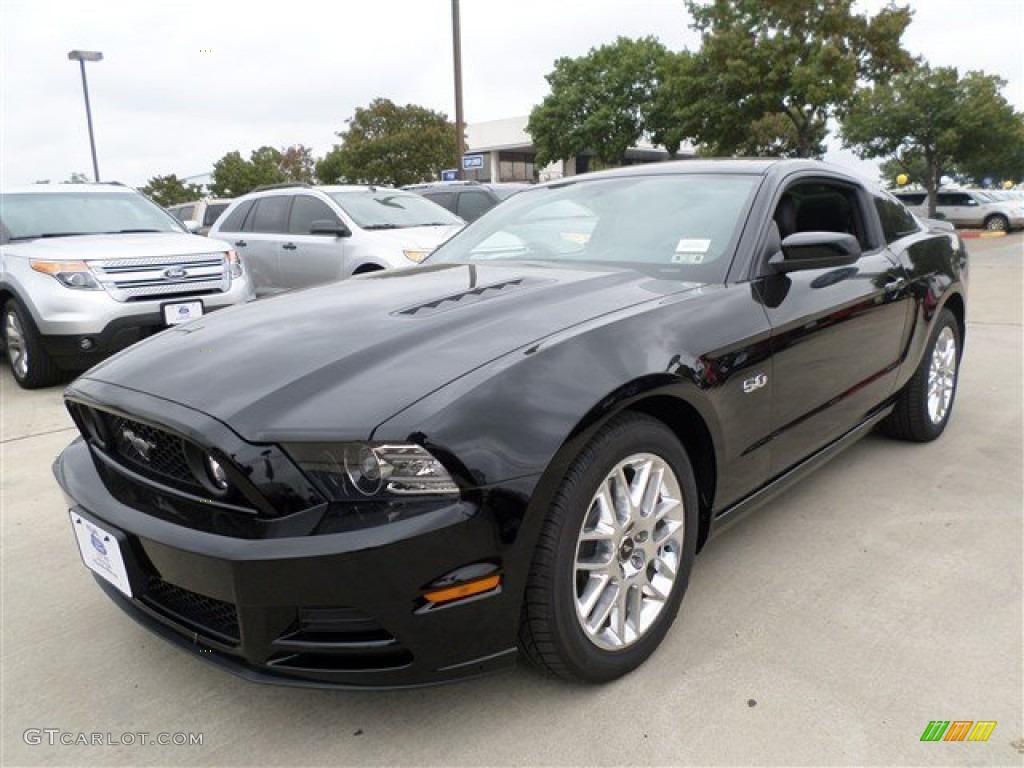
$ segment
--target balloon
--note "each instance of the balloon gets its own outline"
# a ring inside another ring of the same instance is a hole
[[[896,180],[898,185],[903,186],[909,182],[909,178],[907,174],[902,173],[896,176]]]

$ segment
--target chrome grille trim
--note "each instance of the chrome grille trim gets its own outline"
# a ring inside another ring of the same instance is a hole
[[[163,257],[96,260],[89,262],[89,266],[102,286],[118,301],[128,301],[134,298],[175,294],[223,292],[229,290],[231,280],[226,257],[224,253],[210,253]],[[180,277],[167,277],[167,271],[177,269],[185,270],[186,274]]]

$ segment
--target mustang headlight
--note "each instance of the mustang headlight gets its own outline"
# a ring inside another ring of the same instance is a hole
[[[305,473],[332,499],[338,501],[356,501],[371,498],[393,498],[397,496],[458,495],[458,487],[444,466],[423,447],[413,444],[377,443],[353,443],[345,444],[303,443],[286,445],[286,448]]]

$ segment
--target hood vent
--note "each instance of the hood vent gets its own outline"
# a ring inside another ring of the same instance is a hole
[[[547,283],[553,281],[549,279],[526,277],[520,277],[479,287],[393,312],[397,316],[423,317],[458,308],[463,307],[501,295]]]

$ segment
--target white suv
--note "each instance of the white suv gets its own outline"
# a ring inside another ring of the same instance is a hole
[[[1008,231],[1024,227],[1024,204],[1014,200],[1000,200],[984,191],[971,189],[945,189],[937,191],[936,208],[936,217],[947,220],[958,227],[982,227],[991,231]],[[928,209],[927,202],[927,193],[923,191],[894,190],[893,194],[919,216],[926,217]]]
[[[187,233],[174,217],[136,191],[118,184],[33,185],[0,192],[0,304],[3,308],[2,332],[14,378],[25,389],[55,384],[62,371],[78,371],[150,334],[215,310],[253,299],[253,288],[235,252],[222,243]]]
[[[311,186],[303,184],[283,184],[259,189],[236,200],[211,228],[209,238],[220,238],[237,249],[254,283],[258,296],[325,283],[369,271],[414,266],[465,225],[463,220],[440,206],[412,192],[373,186]]]

